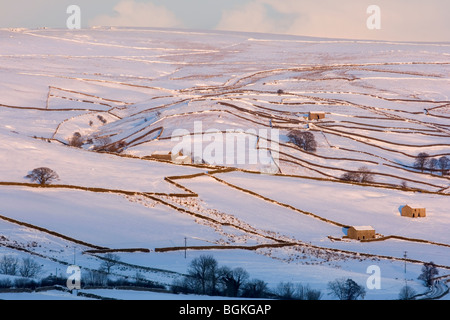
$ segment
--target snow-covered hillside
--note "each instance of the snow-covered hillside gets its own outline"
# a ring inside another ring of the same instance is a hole
[[[450,176],[438,166],[419,170],[412,165],[421,151],[431,159],[450,158],[450,43],[417,43],[327,39],[261,34],[101,27],[83,30],[0,29],[0,256],[31,257],[43,266],[40,276],[65,275],[66,266],[74,262],[86,270],[97,270],[104,259],[97,249],[119,250],[121,267],[115,269],[115,277],[142,277],[167,288],[186,273],[192,259],[208,252],[224,265],[245,268],[253,278],[263,279],[274,290],[279,282],[305,283],[327,295],[327,283],[343,276],[366,285],[368,266],[377,265],[381,271],[381,289],[367,289],[366,299],[396,299],[406,280],[418,293],[426,291],[418,279],[423,263],[433,261],[439,268],[439,276],[450,275]],[[60,178],[45,188],[32,183],[25,175],[37,167],[50,167]],[[311,133],[317,143],[316,151],[306,151],[293,144],[288,136],[293,129]],[[347,227],[369,225],[376,230],[376,241],[351,240],[346,237]],[[342,181],[343,174],[363,167],[371,172],[371,180],[364,182]],[[402,206],[426,207],[427,217],[414,219],[401,216]],[[167,153],[182,150],[189,163],[151,158],[155,152]],[[25,299],[71,298],[64,292],[17,295]],[[154,292],[146,296],[139,293],[139,299],[177,299],[182,296]],[[134,298],[137,294],[100,292],[103,297]],[[318,121],[307,118],[311,112],[322,112],[326,116]],[[14,298],[14,294],[0,294],[0,298]]]

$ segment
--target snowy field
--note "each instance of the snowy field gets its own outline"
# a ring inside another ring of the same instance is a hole
[[[450,44],[339,40],[262,34],[101,27],[81,30],[23,29],[0,29],[0,257],[33,258],[42,268],[35,280],[51,276],[65,278],[67,265],[76,263],[85,274],[100,267],[105,255],[91,250],[110,249],[120,257],[120,266],[115,268],[113,278],[142,277],[167,289],[187,273],[191,259],[211,253],[221,266],[243,267],[252,278],[264,280],[273,292],[281,282],[300,283],[322,291],[322,299],[337,299],[328,290],[328,282],[345,276],[366,287],[370,265],[381,268],[381,289],[367,289],[366,300],[395,300],[406,281],[418,294],[428,291],[418,279],[423,263],[436,262],[444,286],[450,273],[450,176],[436,168],[422,171],[412,167],[418,153],[427,152],[431,158],[450,157]],[[64,291],[8,292],[0,288],[0,299],[39,300],[95,299],[104,298],[143,300],[199,300],[211,297],[150,291],[82,289],[89,296],[76,296]],[[183,164],[149,158],[156,151],[167,154],[185,138],[193,144],[182,151],[197,164]],[[318,146],[315,152],[304,151],[290,142],[287,134],[294,128],[312,133]],[[26,176],[37,167],[50,167],[60,177],[48,187],[35,185]],[[348,226],[374,226],[379,241],[358,241],[345,238]],[[344,183],[339,179],[344,173],[365,166],[373,173],[373,181],[365,184]],[[406,204],[427,209],[426,218],[413,219],[400,216],[401,207]],[[229,131],[241,133],[246,148],[234,147],[234,136],[223,136]],[[255,154],[271,157],[269,163],[249,163]],[[324,120],[308,120],[309,111],[325,112]],[[1,285],[21,277],[1,274]],[[272,143],[277,136],[263,134],[277,128],[279,144]],[[239,152],[245,152],[244,163],[239,162]],[[75,146],[72,139],[78,135],[81,143]],[[230,145],[234,154],[227,159]]]

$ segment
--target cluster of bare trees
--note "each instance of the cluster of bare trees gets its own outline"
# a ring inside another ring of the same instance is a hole
[[[102,261],[98,270],[90,270],[84,273],[83,284],[93,286],[106,286],[109,280],[108,277],[116,266],[120,263],[120,257],[116,254],[112,253],[108,253],[103,256]]]
[[[358,182],[363,183],[370,183],[374,181],[373,174],[366,166],[362,166],[356,171],[348,171],[341,176],[341,180],[348,181]]]
[[[250,291],[254,294],[259,295],[253,297],[265,297],[267,286],[263,281],[259,283],[255,280],[249,280],[249,274],[242,268],[219,267],[217,260],[212,255],[203,255],[192,260],[189,266],[187,275],[181,280],[176,280],[172,286],[172,291],[176,292],[191,293],[207,295],[244,296]]]
[[[41,273],[42,267],[39,263],[30,258],[23,258],[21,262],[18,258],[11,255],[4,255],[0,260],[0,273],[7,275],[19,275],[26,278],[32,278],[37,276]]]
[[[270,291],[266,282],[259,279],[251,279],[248,273],[245,269],[239,267],[233,268],[226,266],[220,266],[215,258],[210,255],[203,255],[192,260],[188,269],[188,273],[183,279],[174,281],[172,285],[172,292],[192,293],[206,295],[219,295],[233,297],[266,298],[272,298],[290,300],[319,300],[321,297],[321,292],[310,288],[309,286],[295,285],[289,282],[279,284],[275,291]]]
[[[100,266],[100,270],[103,271],[104,271],[108,274],[110,274],[113,268],[120,263],[120,257],[116,254],[112,253],[108,253],[104,255],[103,260]]]
[[[109,139],[109,145],[108,143],[106,144],[102,142],[99,143],[101,144],[97,144],[94,148],[95,151],[104,151],[116,153],[121,153],[123,150],[127,145],[128,144],[124,141],[119,141],[112,143],[111,144],[111,140],[108,138],[106,139]]]
[[[315,152],[317,148],[317,145],[314,134],[308,131],[292,130],[291,130],[288,135],[287,135],[291,142],[300,148],[308,152]]]
[[[102,151],[115,152],[120,153],[127,145],[125,141],[112,142],[111,137],[105,136],[83,137],[79,132],[75,132],[68,140],[68,144],[74,147],[81,148],[85,144],[94,145],[93,151]]]
[[[399,300],[413,300],[417,293],[411,286],[405,285],[400,291],[399,296]]]
[[[308,285],[299,284],[295,285],[290,282],[282,282],[278,284],[275,292],[276,296],[283,300],[320,300],[322,296],[321,291],[313,289]]]
[[[348,279],[342,278],[328,283],[328,287],[330,291],[329,295],[334,295],[340,300],[358,300],[359,298],[364,299],[366,292],[364,287],[358,284],[353,280],[349,278]]]
[[[98,120],[102,122],[104,124],[108,123],[107,122],[107,120],[101,115],[97,115]]]
[[[111,279],[110,275],[111,275],[115,269],[122,263],[119,255],[112,253],[107,253],[103,255],[101,264],[97,270],[85,270],[83,273],[82,282],[82,286],[107,287],[138,287],[155,288],[164,289],[165,287],[152,281],[148,280],[141,274],[137,271],[134,277],[128,276],[124,278],[118,277],[113,277],[116,279]]]
[[[287,300],[320,300],[322,297],[322,291],[309,288],[309,285],[295,284],[291,282],[280,282],[274,290],[270,290],[265,282],[257,279],[249,280],[249,274],[242,268],[238,267],[233,269],[226,266],[220,267],[216,259],[210,255],[203,255],[192,260],[189,266],[187,275],[181,280],[176,280],[172,285],[172,291],[176,293],[190,293],[208,295],[221,295],[233,297],[267,298]],[[341,278],[328,282],[328,294],[335,297],[340,300],[353,300],[364,299],[366,294],[366,290],[364,286],[357,283],[350,278]],[[426,287],[431,287],[435,281],[438,271],[434,263],[432,262],[423,264],[422,271],[418,278]],[[414,299],[417,294],[414,289],[409,286],[404,286],[399,293],[399,300],[409,300]]]
[[[328,283],[329,294],[336,297],[340,300],[353,300],[364,299],[366,292],[364,286],[360,285],[350,278],[340,278]],[[320,291],[312,290],[308,287],[300,285],[296,288],[290,283],[281,283],[278,287],[278,296],[284,299],[291,299],[297,297],[303,297],[303,300],[316,300],[320,299],[321,295]],[[436,266],[433,262],[428,262],[423,264],[420,276],[419,274],[418,280],[421,280],[426,287],[432,287],[439,273],[439,272]],[[416,292],[412,287],[405,285],[401,290],[399,294],[399,300],[411,300],[415,298]]]
[[[0,258],[0,274],[15,276],[20,276],[23,278],[15,277],[5,277],[0,280],[0,288],[22,288],[35,289],[41,287],[56,285],[66,286],[67,280],[63,275],[52,274],[42,279],[37,279],[42,273],[42,266],[30,258],[24,258],[20,260],[16,257],[12,255],[5,255]],[[82,286],[111,287],[143,287],[164,289],[165,287],[152,281],[146,280],[142,275],[137,272],[135,277],[129,276],[123,278],[117,277],[110,279],[110,275],[120,262],[120,257],[112,253],[107,253],[102,258],[103,260],[98,270],[83,270],[82,282]]]
[[[79,132],[75,132],[72,136],[72,137],[68,139],[69,145],[74,147],[81,148],[85,142],[84,140],[85,140]]]
[[[422,267],[422,272],[417,279],[421,280],[426,287],[431,287],[434,283],[436,275],[437,277],[439,273],[439,272],[436,266],[433,262],[424,263]]]
[[[415,161],[413,165],[415,169],[422,171],[420,172],[429,171],[432,175],[434,171],[435,172],[440,172],[442,176],[449,174],[450,168],[450,158],[444,156],[437,158],[432,158],[428,153],[422,152],[416,156]]]
[[[107,286],[108,282],[108,275],[105,271],[101,270],[90,270],[83,273],[83,275],[82,282],[83,286],[90,286],[103,287]]]
[[[421,273],[418,278],[418,280],[421,280],[424,286],[429,288],[433,286],[437,276],[440,274],[434,262],[427,262],[422,265]],[[399,294],[399,300],[414,300],[417,295],[416,291],[412,287],[405,285],[401,290]]]

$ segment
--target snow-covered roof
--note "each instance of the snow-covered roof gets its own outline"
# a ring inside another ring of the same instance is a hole
[[[374,230],[374,228],[370,226],[352,226],[352,228],[354,228],[356,230],[361,231]]]
[[[407,205],[409,204],[405,205],[404,207],[408,207],[412,209],[425,209],[423,207],[416,205]]]
[[[155,151],[151,154],[154,155],[166,155],[170,154],[169,152],[165,151]]]

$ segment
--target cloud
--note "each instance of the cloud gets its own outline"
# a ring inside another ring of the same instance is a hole
[[[450,9],[450,2],[446,0],[430,0],[426,2],[415,0],[377,0],[376,4],[381,8],[381,30],[368,30],[366,22],[370,15],[366,11],[373,1],[367,0],[317,0],[313,1],[299,0],[252,0],[224,12],[216,28],[222,30],[226,30],[271,33],[279,33],[320,37],[387,40],[424,41],[450,41],[450,35],[448,31],[450,27],[450,20],[447,16]]]
[[[224,30],[270,33],[277,33],[277,31],[283,33],[284,30],[277,26],[277,21],[269,16],[267,8],[261,1],[253,1],[230,10],[224,10],[222,17],[215,29]]]
[[[182,27],[181,23],[172,12],[163,6],[156,5],[151,2],[143,3],[136,2],[133,0],[123,0],[114,7],[115,14],[113,16],[107,15],[101,15],[96,17],[90,21],[90,26],[116,26],[139,27],[158,27],[165,28]]]
[[[279,33],[299,35],[322,36],[334,37],[349,33],[348,31],[355,30],[355,24],[359,22],[354,19],[353,23],[351,17],[355,17],[356,6],[349,7],[336,5],[336,1],[328,0],[309,2],[294,0],[251,0],[251,2],[236,7],[231,10],[224,11],[221,19],[217,26],[217,29],[224,30],[243,31],[269,33]],[[365,19],[365,8],[359,4],[362,14],[362,18]],[[365,20],[363,20],[362,26],[365,27]]]

